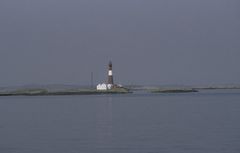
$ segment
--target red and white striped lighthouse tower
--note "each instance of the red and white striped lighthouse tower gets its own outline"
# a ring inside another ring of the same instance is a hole
[[[113,79],[112,65],[112,64],[111,60],[108,65],[108,84],[114,85],[112,84],[114,84]]]

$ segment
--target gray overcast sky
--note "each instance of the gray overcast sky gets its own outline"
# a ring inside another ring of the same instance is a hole
[[[0,86],[35,84],[89,84],[91,71],[94,72],[95,83],[106,81],[106,67],[110,58],[113,62],[114,72],[116,82],[124,84],[176,84],[195,85],[218,84],[240,84],[240,0],[235,0],[0,0]]]

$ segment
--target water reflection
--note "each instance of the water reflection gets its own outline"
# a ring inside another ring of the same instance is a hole
[[[95,146],[98,152],[99,151],[104,150],[104,152],[111,152],[112,140],[112,102],[112,97],[108,97],[107,96],[106,101],[97,103],[96,116],[96,133],[97,137],[96,142],[96,146]]]

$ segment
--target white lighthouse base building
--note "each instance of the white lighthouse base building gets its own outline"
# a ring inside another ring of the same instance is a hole
[[[98,84],[96,88],[98,89],[96,90],[111,90],[113,88],[113,84],[109,84],[101,83],[103,84]]]

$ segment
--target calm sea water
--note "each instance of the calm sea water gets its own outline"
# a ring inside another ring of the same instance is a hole
[[[26,97],[22,96],[16,97],[0,97],[0,153],[240,153],[240,90],[220,90],[218,91],[206,91],[198,93],[176,94],[150,94],[144,93],[121,95],[72,96],[52,96]]]

